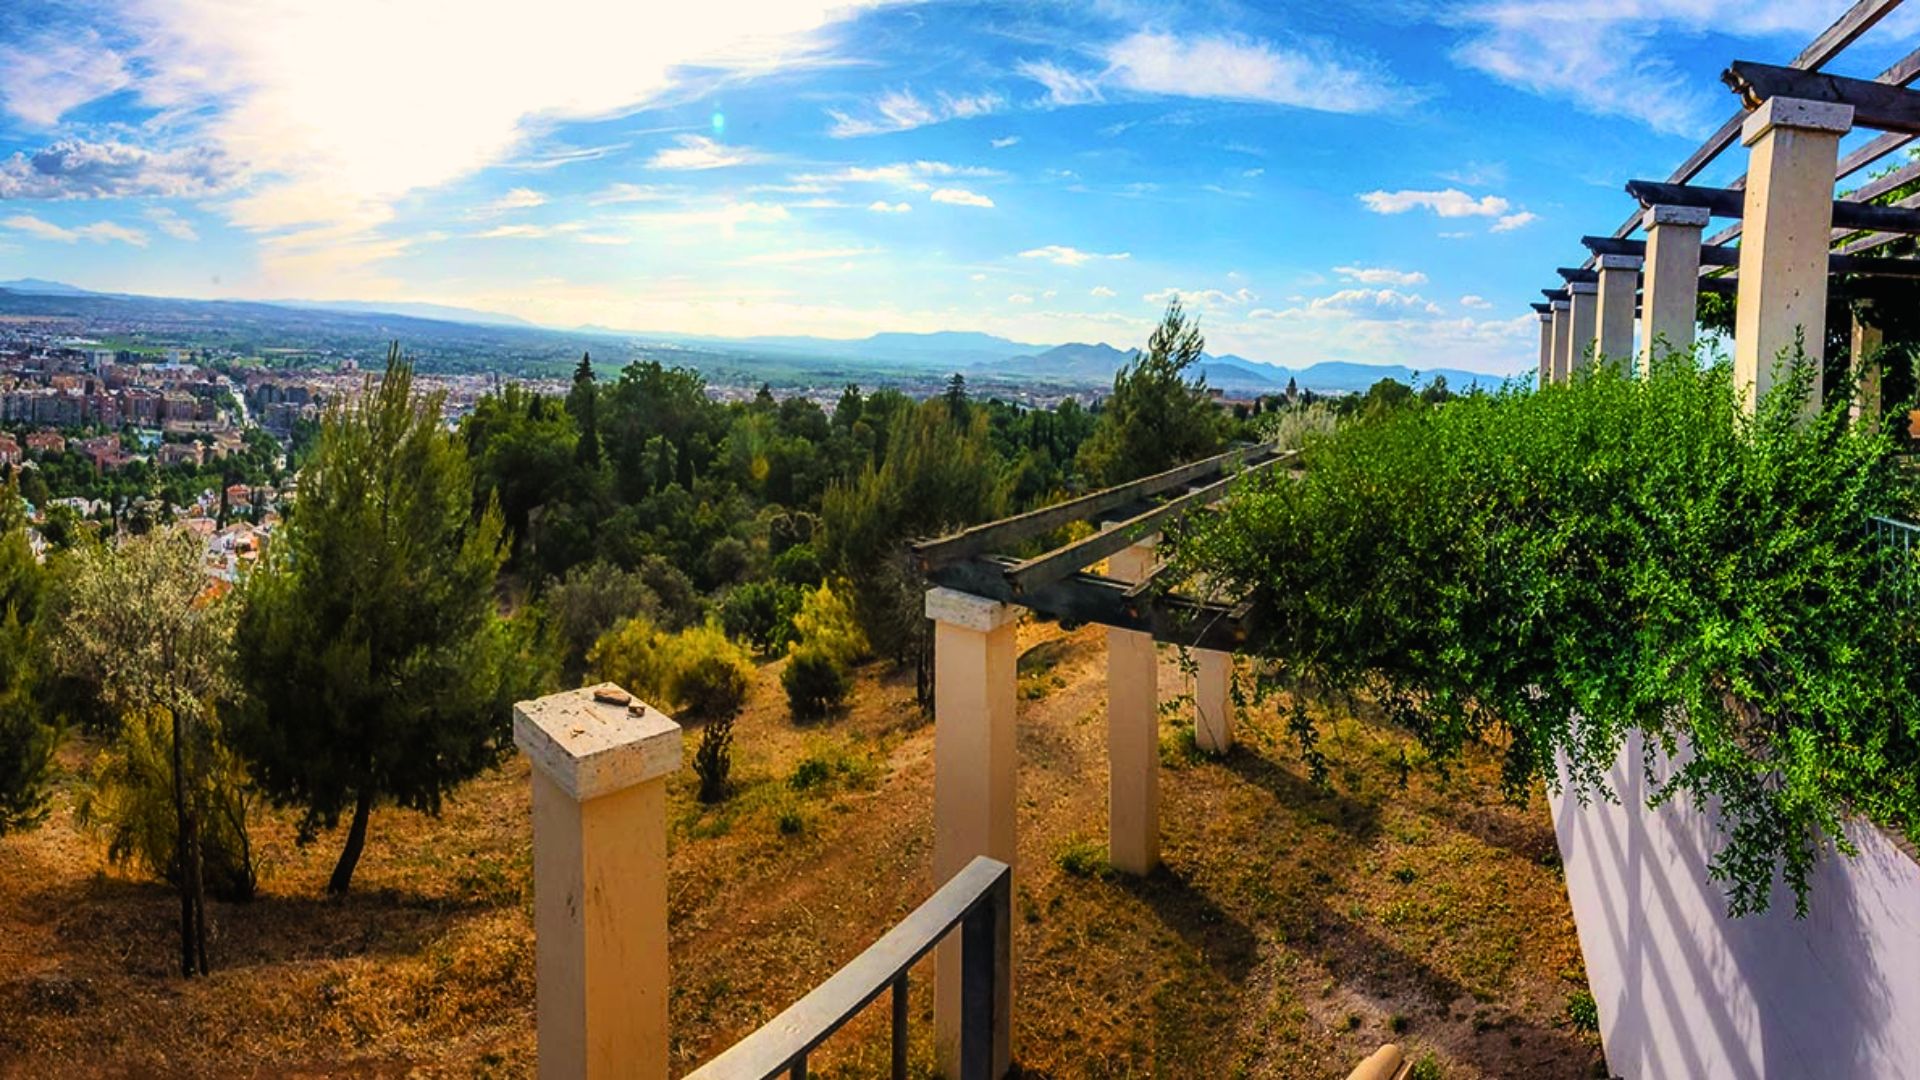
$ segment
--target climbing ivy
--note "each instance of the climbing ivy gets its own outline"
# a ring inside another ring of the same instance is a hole
[[[1443,764],[1476,740],[1503,750],[1507,793],[1520,800],[1539,783],[1611,798],[1605,779],[1633,731],[1645,732],[1651,802],[1718,803],[1722,833],[1710,869],[1736,915],[1765,909],[1780,882],[1805,914],[1811,867],[1828,850],[1852,851],[1841,828],[1854,815],[1920,840],[1920,652],[1897,572],[1866,534],[1869,517],[1907,513],[1914,489],[1897,468],[1891,440],[1867,424],[1848,424],[1844,399],[1806,420],[1810,366],[1792,362],[1753,418],[1738,409],[1729,368],[1674,356],[1641,380],[1604,368],[1563,387],[1482,395],[1351,424],[1309,446],[1304,476],[1251,481],[1218,514],[1197,516],[1170,539],[1171,576],[1253,602],[1248,650],[1270,659],[1265,688],[1372,695]],[[1292,725],[1310,762],[1324,772],[1311,721],[1300,711]]]

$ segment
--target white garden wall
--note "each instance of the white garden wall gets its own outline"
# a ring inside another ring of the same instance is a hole
[[[1723,1078],[1920,1078],[1920,865],[1879,832],[1862,826],[1849,833],[1861,855],[1826,859],[1815,873],[1807,918],[1795,920],[1791,892],[1779,889],[1767,914],[1730,919],[1722,888],[1707,877],[1707,864],[1719,840],[1711,819],[1680,801],[1649,811],[1637,740],[1629,744],[1610,777],[1620,802],[1579,804],[1569,791],[1550,798],[1569,893],[1610,1067],[1627,1080]]]

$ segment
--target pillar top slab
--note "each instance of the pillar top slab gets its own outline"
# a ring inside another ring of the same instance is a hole
[[[1551,302],[1550,307],[1554,312],[1561,312],[1570,309],[1570,301],[1557,299]]]
[[[1750,146],[1775,127],[1844,135],[1853,128],[1854,110],[1853,105],[1785,97],[1772,97],[1765,101],[1744,120],[1741,138],[1742,146]]]
[[[539,770],[576,801],[583,802],[614,793],[672,773],[679,767],[681,755],[681,726],[658,709],[633,698],[611,682],[516,703],[514,707],[514,743]],[[631,702],[604,701],[595,696],[602,691],[619,693]]]
[[[1596,256],[1596,266],[1600,271],[1613,270],[1639,270],[1642,266],[1644,261],[1641,256],[1608,254]]]
[[[925,614],[930,619],[985,633],[1017,620],[1022,610],[1017,606],[944,587],[936,587],[926,591]]]
[[[1707,207],[1680,206],[1659,204],[1649,208],[1644,212],[1642,221],[1644,226],[1649,229],[1661,225],[1670,225],[1703,228],[1710,222],[1711,214]]]
[[[1585,295],[1598,294],[1598,282],[1573,282],[1568,284],[1568,290],[1575,295]]]

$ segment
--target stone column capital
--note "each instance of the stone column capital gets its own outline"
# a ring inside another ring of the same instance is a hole
[[[637,700],[610,682],[515,704],[514,711],[514,742],[532,764],[578,803],[615,793],[676,771],[681,761],[681,727],[660,710]]]
[[[1643,264],[1643,259],[1639,256],[1627,255],[1607,254],[1596,257],[1596,268],[1602,271],[1615,270],[1627,270],[1638,271]]]
[[[1021,611],[1020,607],[944,587],[934,587],[927,591],[925,599],[925,614],[930,619],[983,633],[990,632],[1018,619]]]
[[[1662,225],[1670,225],[1697,228],[1703,228],[1709,223],[1711,216],[1710,212],[1706,207],[1679,206],[1660,204],[1648,208],[1643,212],[1642,225],[1649,230]]]
[[[1852,105],[1775,96],[1766,100],[1744,120],[1741,138],[1742,146],[1751,146],[1770,131],[1780,128],[1838,135],[1846,134],[1853,127],[1854,109]]]
[[[1599,287],[1597,282],[1574,282],[1569,284],[1568,289],[1574,296],[1591,295],[1597,295]]]

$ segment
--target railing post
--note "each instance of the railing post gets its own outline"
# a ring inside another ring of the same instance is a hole
[[[1568,370],[1569,376],[1585,368],[1589,361],[1589,354],[1595,344],[1598,308],[1598,283],[1580,281],[1567,284],[1570,297]]]
[[[1010,1069],[1011,903],[1011,872],[1001,875],[987,894],[964,918],[961,929],[963,960],[963,1019],[959,1077],[963,1080],[1000,1080]]]
[[[1015,862],[1015,752],[1017,607],[945,588],[932,588],[926,595],[926,614],[935,624],[935,746],[933,878],[937,889],[981,854],[1012,866]],[[936,1063],[943,1077],[958,1077],[962,1063],[963,1007],[962,946],[951,934],[935,950],[934,1031]]]
[[[1233,654],[1212,650],[1195,649],[1194,656],[1195,741],[1200,750],[1212,754],[1223,754],[1232,748],[1234,720],[1231,690]]]
[[[609,684],[517,703],[514,710],[514,741],[531,761],[538,1068],[543,1080],[666,1079],[668,1062],[668,1012],[666,780],[681,761],[681,728],[656,708],[596,700],[596,691],[625,694]]]
[[[1554,334],[1554,319],[1551,307],[1546,305],[1546,310],[1539,311],[1540,325],[1539,358],[1537,387],[1545,387],[1551,382],[1553,374]]]
[[[1639,359],[1640,374],[1646,375],[1659,355],[1656,349],[1671,353],[1684,352],[1692,348],[1696,332],[1701,233],[1711,218],[1706,208],[1657,205],[1645,210],[1643,221],[1647,236],[1643,308],[1643,328]]]
[[[1881,396],[1882,384],[1880,354],[1883,344],[1883,331],[1865,320],[1857,310],[1853,315],[1851,336],[1850,363],[1855,382],[1854,395],[1849,409],[1851,418],[1856,422],[1864,420],[1876,424],[1880,421],[1882,408]]]
[[[1598,314],[1595,340],[1596,359],[1625,371],[1631,371],[1634,341],[1635,315],[1641,257],[1621,255],[1599,255],[1595,261],[1598,271]]]
[[[1107,738],[1109,761],[1109,852],[1111,865],[1122,872],[1139,875],[1150,873],[1159,862],[1159,746],[1157,652],[1152,634],[1109,627],[1107,631]],[[1136,583],[1149,577],[1154,566],[1157,537],[1149,537],[1109,557],[1107,577]]]
[[[1555,299],[1550,302],[1554,337],[1551,380],[1557,384],[1564,384],[1569,380],[1572,367],[1572,326],[1570,301],[1566,299]]]
[[[1779,97],[1768,99],[1744,121],[1742,143],[1750,148],[1739,258],[1733,381],[1750,413],[1775,382],[1776,365],[1801,336],[1806,360],[1813,365],[1815,380],[1808,410],[1820,408],[1820,366],[1823,360],[1833,191],[1839,138],[1852,128],[1853,106]]]

